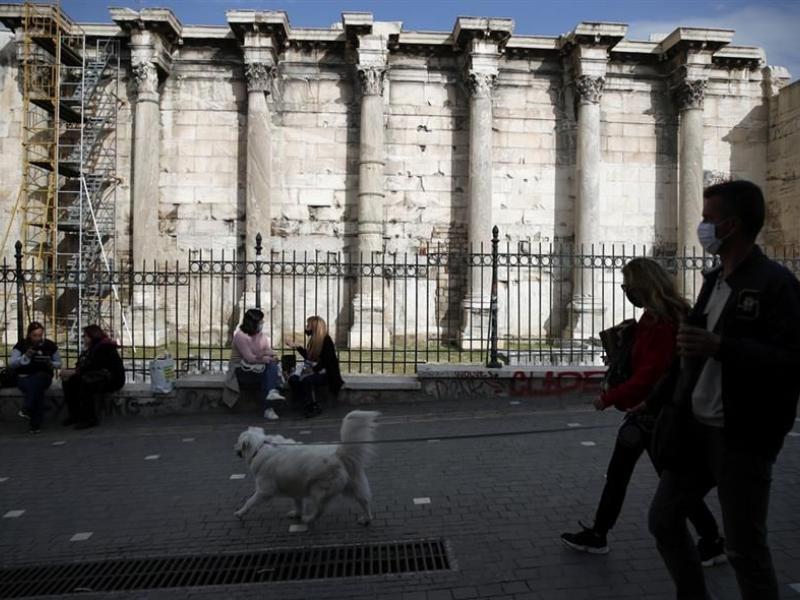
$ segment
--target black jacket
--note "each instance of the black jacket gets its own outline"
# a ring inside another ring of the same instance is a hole
[[[118,351],[116,343],[109,339],[97,343],[80,355],[76,371],[78,375],[83,375],[90,372],[105,370],[109,372],[111,376],[109,387],[109,391],[115,391],[120,389],[124,386],[125,380],[125,371],[123,363]]]
[[[36,373],[43,372],[53,376],[53,368],[51,360],[58,351],[57,345],[52,341],[48,339],[44,339],[41,344],[34,348],[36,352],[30,361],[27,365],[21,365],[15,368],[15,372],[19,375],[28,375]],[[26,339],[17,343],[12,349],[24,354],[32,347],[31,340]]]
[[[328,386],[331,392],[336,395],[344,384],[342,377],[334,343],[330,336],[326,335],[324,339],[320,356],[314,367],[314,372],[319,372],[324,369],[328,377]],[[297,350],[304,358],[308,359],[308,354],[307,349],[298,346]]]
[[[731,447],[774,459],[782,447],[785,435],[793,428],[800,396],[800,378],[796,375],[800,369],[800,282],[789,270],[766,257],[757,246],[726,280],[732,291],[714,330],[721,338],[720,350],[715,358],[721,362],[725,438]],[[707,274],[690,319],[702,315],[722,269],[718,268]],[[700,361],[681,377],[686,383],[679,392],[684,402],[691,403],[691,395],[704,363]]]

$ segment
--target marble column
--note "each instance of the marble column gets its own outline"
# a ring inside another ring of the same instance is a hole
[[[679,184],[677,226],[677,248],[679,256],[685,253],[691,255],[693,250],[702,253],[697,240],[696,229],[701,220],[703,201],[703,108],[706,85],[706,80],[684,80],[675,91],[679,114]]]
[[[248,99],[247,114],[246,196],[245,255],[249,261],[255,259],[256,234],[261,233],[264,250],[262,256],[269,260],[270,252],[271,220],[270,199],[271,148],[270,119],[267,97],[271,88],[272,68],[264,63],[252,62],[245,65]]]
[[[468,242],[471,253],[478,253],[491,251],[491,231],[494,224],[492,214],[492,147],[492,120],[493,116],[492,95],[496,77],[495,73],[470,70],[467,74],[467,87],[470,95],[469,108],[470,125],[469,142]],[[464,327],[460,346],[465,349],[480,349],[486,347],[490,301],[491,283],[491,269],[472,267],[469,271],[468,289],[464,302]]]
[[[577,198],[575,206],[575,253],[580,254],[592,253],[592,245],[600,242],[600,204],[601,146],[600,103],[605,82],[603,77],[580,75],[575,79],[575,90],[577,103],[576,162],[577,186]],[[572,306],[573,310],[572,337],[577,340],[587,340],[595,336],[602,309],[599,298],[601,282],[595,280],[595,271],[587,268],[578,268],[574,271]]]
[[[134,270],[153,269],[161,257],[159,221],[160,116],[157,67],[150,59],[149,52],[141,57],[134,48],[132,52],[131,66],[135,91],[134,111],[132,232],[132,262]],[[166,341],[165,321],[161,295],[158,290],[145,286],[136,286],[132,300],[137,321],[133,333],[135,346],[155,347],[162,346]]]
[[[375,254],[383,251],[383,235],[385,187],[384,171],[385,163],[384,133],[383,88],[385,68],[369,66],[357,69],[361,92],[358,206],[358,255],[364,262],[369,262]],[[390,347],[391,341],[384,319],[383,278],[365,279],[360,278],[353,301],[354,319],[349,335],[349,347],[353,349]]]
[[[140,269],[145,261],[148,268],[152,268],[153,261],[159,259],[159,169],[160,147],[160,124],[158,78],[156,66],[148,57],[137,57],[134,49],[131,66],[135,93],[134,108],[133,172],[132,193],[132,263],[135,269]]]

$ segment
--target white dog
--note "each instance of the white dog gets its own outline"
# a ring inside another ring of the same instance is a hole
[[[267,501],[276,496],[284,496],[294,499],[296,508],[288,514],[292,518],[300,517],[304,523],[310,523],[320,516],[326,505],[334,497],[343,493],[355,498],[364,513],[357,521],[366,526],[373,520],[370,508],[371,492],[364,468],[373,451],[372,445],[378,412],[357,410],[349,413],[343,419],[340,434],[342,444],[320,445],[305,445],[279,435],[266,435],[261,427],[251,427],[241,433],[234,448],[238,456],[244,458],[255,480],[255,492],[234,515],[241,519],[259,500]]]

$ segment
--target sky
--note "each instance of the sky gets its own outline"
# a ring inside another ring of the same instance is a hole
[[[606,21],[628,23],[628,39],[647,39],[653,33],[668,33],[680,26],[717,27],[735,29],[734,44],[760,46],[766,50],[768,64],[784,66],[790,70],[794,82],[800,74],[800,0],[270,0],[118,0],[114,5],[107,0],[62,0],[62,6],[71,17],[82,22],[109,22],[108,7],[113,5],[135,8],[170,7],[185,25],[224,25],[226,9],[286,10],[292,27],[326,27],[341,20],[342,11],[371,11],[377,21],[402,21],[404,30],[451,30],[457,15],[511,17],[515,22],[515,33],[525,35],[557,35],[568,32],[580,21]]]

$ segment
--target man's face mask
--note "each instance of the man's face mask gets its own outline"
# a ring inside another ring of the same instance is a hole
[[[721,248],[723,243],[732,234],[730,233],[720,238],[717,237],[717,228],[728,219],[724,219],[718,223],[714,223],[703,221],[698,225],[697,233],[699,242],[706,252],[710,254],[717,254]]]

